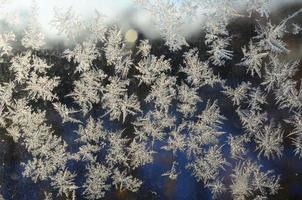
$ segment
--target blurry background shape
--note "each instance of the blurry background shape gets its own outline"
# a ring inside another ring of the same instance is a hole
[[[137,30],[136,32],[134,29],[129,29],[125,34],[125,38],[126,42],[133,43],[137,40],[138,36]]]

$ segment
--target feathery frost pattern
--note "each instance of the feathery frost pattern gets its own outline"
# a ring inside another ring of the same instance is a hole
[[[20,34],[13,27],[9,30],[1,29],[0,38],[0,117],[1,137],[25,151],[19,155],[21,160],[17,161],[19,176],[24,182],[44,188],[37,192],[38,199],[122,199],[124,194],[137,195],[139,199],[145,198],[145,191],[151,190],[162,199],[170,199],[156,189],[141,172],[163,159],[166,165],[164,170],[156,168],[160,179],[176,183],[187,173],[215,199],[257,200],[274,199],[283,189],[284,175],[264,166],[267,161],[281,162],[290,150],[296,160],[302,159],[302,88],[300,60],[292,55],[294,51],[288,37],[300,38],[302,28],[296,19],[302,14],[298,9],[279,20],[272,20],[272,1],[268,0],[208,0],[204,1],[194,0],[134,0],[136,8],[152,16],[153,25],[159,32],[160,40],[151,39],[141,35],[132,43],[126,40],[124,29],[118,21],[108,24],[104,15],[97,11],[88,19],[82,17],[71,7],[66,10],[59,8],[53,10],[54,16],[49,25],[68,39],[67,45],[53,50],[49,48],[49,41],[39,22],[39,1],[33,1],[28,21]],[[239,40],[240,34],[230,27],[238,20],[252,21],[253,32],[249,38]],[[189,23],[198,22],[200,14],[204,19],[197,42],[191,42],[184,32]],[[5,192],[6,182],[0,178],[0,200],[19,198]],[[10,1],[1,1],[0,8],[7,6]],[[11,19],[7,16],[2,22],[9,24]]]

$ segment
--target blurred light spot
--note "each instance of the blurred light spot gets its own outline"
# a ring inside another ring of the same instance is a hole
[[[130,29],[126,32],[125,37],[126,41],[132,43],[133,43],[137,40],[138,36],[138,34],[134,29]]]

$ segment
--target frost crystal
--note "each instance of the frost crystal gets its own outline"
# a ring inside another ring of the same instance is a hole
[[[275,127],[271,122],[270,125],[265,126],[264,129],[259,132],[256,133],[255,137],[255,141],[257,145],[257,150],[259,150],[259,154],[257,155],[263,155],[269,159],[270,157],[274,158],[275,156],[280,157],[282,154],[283,148],[282,144],[283,140],[283,135],[282,130],[279,125]]]

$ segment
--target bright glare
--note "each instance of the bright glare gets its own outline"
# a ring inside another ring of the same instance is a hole
[[[126,41],[130,43],[133,43],[137,40],[138,36],[137,31],[133,30],[134,29],[130,29],[126,32],[125,37]]]

